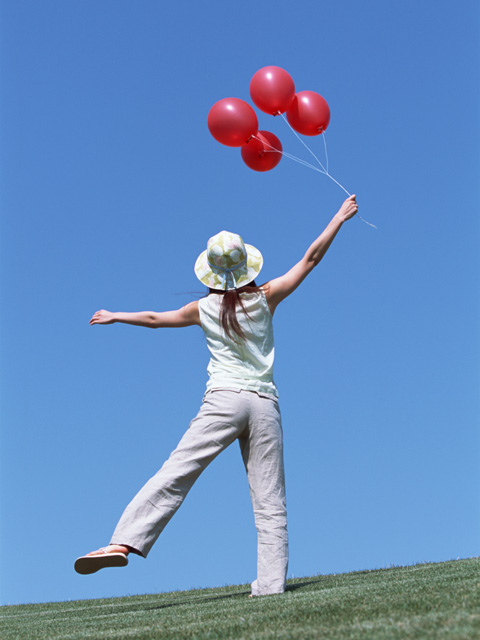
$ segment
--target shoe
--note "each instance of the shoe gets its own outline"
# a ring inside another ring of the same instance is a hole
[[[109,553],[103,548],[99,550],[101,553],[94,555],[88,555],[77,558],[74,565],[75,571],[80,574],[85,575],[94,573],[104,568],[115,567],[125,567],[128,563],[128,557],[124,553],[116,552]]]

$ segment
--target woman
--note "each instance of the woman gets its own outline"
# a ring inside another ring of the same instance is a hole
[[[195,481],[211,461],[235,440],[239,442],[248,477],[258,537],[257,579],[252,583],[252,596],[282,593],[285,589],[288,560],[288,547],[281,419],[277,401],[278,395],[273,378],[273,361],[274,355],[272,317],[278,304],[291,294],[322,259],[342,225],[356,214],[358,208],[354,194],[347,199],[323,232],[311,245],[302,259],[284,275],[259,287],[254,283],[264,263],[260,252],[250,245],[245,245],[240,236],[224,231],[211,238],[195,265],[196,276],[209,287],[209,295],[177,310],[165,312],[114,313],[104,310],[95,313],[89,324],[111,324],[117,322],[154,328],[199,325],[204,331],[211,356],[208,367],[209,379],[201,409],[175,450],[156,475],[151,478],[126,508],[108,546],[77,559],[74,566],[78,573],[89,574],[106,567],[127,565],[129,552],[145,557],[165,526],[181,504]]]

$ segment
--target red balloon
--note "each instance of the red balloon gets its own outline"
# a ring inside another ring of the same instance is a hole
[[[320,134],[327,129],[330,119],[330,112],[328,104],[320,94],[312,91],[301,91],[296,94],[291,106],[287,111],[287,120],[295,131],[304,135],[313,136]]]
[[[213,137],[222,144],[233,147],[239,147],[246,143],[250,137],[258,131],[258,120],[254,110],[247,102],[237,98],[224,98],[213,105],[208,114],[208,127]]]
[[[268,66],[261,69],[254,74],[250,83],[250,94],[253,101],[256,106],[263,111],[271,115],[278,115],[284,112],[290,107],[295,95],[295,87],[292,77],[283,69],[276,66]]]
[[[270,170],[277,166],[282,157],[282,146],[280,141],[273,133],[266,131],[258,131],[241,149],[241,156],[246,165],[252,169],[261,172]]]

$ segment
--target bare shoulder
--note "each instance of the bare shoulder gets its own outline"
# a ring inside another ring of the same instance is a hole
[[[181,309],[185,322],[189,324],[193,324],[200,325],[199,305],[198,301],[194,301],[187,304]]]
[[[286,273],[284,275],[271,280],[267,284],[268,292],[265,293],[272,315],[277,306],[296,289],[316,265],[313,261],[309,261],[303,258]]]
[[[275,311],[275,310],[278,305],[279,301],[275,295],[275,281],[273,280],[267,282],[260,287],[263,292],[268,306],[272,317]]]

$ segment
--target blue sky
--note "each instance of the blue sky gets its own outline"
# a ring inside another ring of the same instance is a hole
[[[127,311],[174,309],[203,294],[192,267],[210,236],[222,229],[238,232],[264,254],[263,282],[284,272],[300,258],[343,201],[344,193],[328,178],[284,158],[273,171],[261,174],[246,168],[237,149],[220,145],[210,135],[206,124],[209,107],[225,96],[249,100],[249,80],[260,67],[276,64],[291,73],[297,89],[318,91],[330,104],[331,120],[327,135],[331,174],[358,196],[361,216],[377,225],[376,231],[356,219],[345,225],[322,264],[276,313],[276,378],[283,413],[291,553],[289,576],[305,576],[479,555],[479,234],[479,4],[473,0],[400,1],[204,2],[4,0],[1,5],[1,351],[1,604],[9,604],[116,596],[249,582],[255,578],[256,537],[245,475],[236,444],[217,459],[199,480],[147,559],[133,558],[128,568],[85,577],[73,573],[74,557],[106,544],[126,503],[167,458],[200,406],[206,380],[207,351],[200,328],[155,331],[122,325],[89,327],[88,320],[98,308]],[[282,120],[257,111],[260,127],[277,134],[287,152],[311,159]],[[321,138],[307,138],[314,152],[323,153]]]

